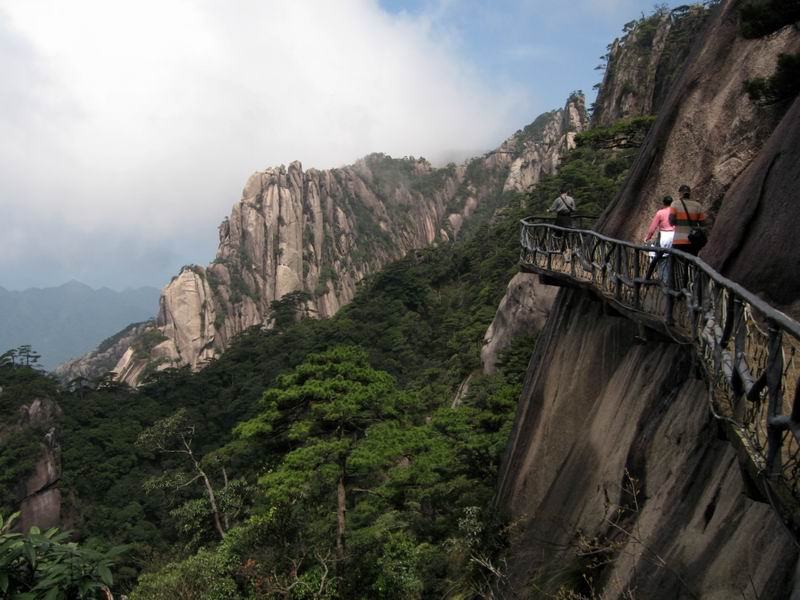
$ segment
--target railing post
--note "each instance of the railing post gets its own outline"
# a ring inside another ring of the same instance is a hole
[[[767,427],[767,441],[766,472],[769,477],[773,477],[778,474],[780,467],[779,459],[783,436],[783,429],[775,421],[780,414],[782,396],[781,391],[782,382],[783,360],[781,341],[781,331],[774,323],[769,322],[769,354],[766,368],[768,396]]]
[[[640,273],[641,269],[640,254],[639,250],[634,249],[634,267],[633,272],[634,294],[634,306],[638,309],[641,305],[641,290]]]
[[[691,312],[692,320],[691,324],[692,328],[692,338],[695,339],[698,337],[699,327],[698,321],[700,320],[703,314],[703,274],[701,269],[696,267],[695,272],[692,299],[692,305]]]
[[[675,255],[671,253],[667,253],[666,255],[668,270],[666,297],[665,310],[665,322],[668,327],[674,324],[673,316],[674,308],[674,297],[673,292],[676,287],[675,283],[676,279],[676,264]]]
[[[520,230],[520,262],[524,261],[526,257],[526,252],[528,248],[526,237],[527,232],[527,228],[523,223]]]
[[[572,232],[569,233],[570,265],[570,276],[577,279],[577,264],[580,259],[580,252],[576,252],[576,248],[580,244],[576,241],[580,239],[580,235]]]
[[[739,369],[740,362],[743,358],[745,344],[746,330],[744,323],[744,308],[741,300],[735,298],[733,302],[734,306],[734,351],[732,355],[731,387],[734,394],[732,401],[732,406],[734,418],[739,422],[742,422],[744,415],[744,402],[742,401],[746,390]]]
[[[615,290],[615,298],[618,302],[622,300],[622,278],[621,274],[622,270],[623,247],[620,245],[616,245],[615,250],[616,254],[615,259],[615,279],[616,283]]]
[[[601,278],[600,283],[601,291],[605,292],[606,283],[608,274],[607,263],[607,242],[601,242],[601,253],[600,257],[601,275],[600,273]]]
[[[791,426],[793,430],[800,424],[800,377],[796,383],[795,390],[795,396],[793,402],[791,417]]]
[[[724,347],[728,345],[730,338],[732,334],[735,320],[735,305],[737,301],[735,297],[732,297],[728,292],[725,315],[725,320],[720,345]]]

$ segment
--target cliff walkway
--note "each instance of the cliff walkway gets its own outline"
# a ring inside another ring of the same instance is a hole
[[[530,217],[521,221],[521,269],[540,275],[544,283],[589,289],[624,316],[692,348],[708,382],[710,409],[724,425],[727,436],[739,454],[751,496],[771,503],[797,535],[800,531],[800,393],[798,389],[800,338],[800,324],[734,282],[725,278],[700,259],[675,249],[665,249],[656,254],[653,248],[607,237],[584,228],[591,218],[576,217],[579,229],[556,227],[549,218]]]

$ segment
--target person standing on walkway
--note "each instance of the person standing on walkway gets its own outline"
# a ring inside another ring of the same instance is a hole
[[[649,242],[657,234],[656,245],[662,248],[668,248],[672,247],[675,228],[674,222],[673,198],[665,195],[662,201],[664,207],[657,211],[652,220],[645,239],[645,243]],[[651,263],[646,275],[647,279],[651,278],[656,265],[661,261],[661,274],[662,280],[666,281],[667,275],[667,262],[663,260],[663,253],[657,252]]]
[[[574,199],[568,195],[568,190],[565,188],[561,188],[560,193],[553,202],[548,211],[556,213],[555,226],[570,228],[573,224],[572,217],[576,211],[576,203]]]
[[[670,221],[674,211],[671,207],[674,199],[670,196],[664,196],[662,203],[663,207],[655,213],[647,232],[645,242],[650,241],[657,232],[658,234],[657,242],[659,247],[668,248],[672,246],[675,227]]]
[[[672,244],[675,248],[696,256],[708,240],[704,229],[706,221],[706,215],[703,208],[698,202],[691,200],[691,188],[684,183],[679,189],[680,198],[673,208],[675,230]]]

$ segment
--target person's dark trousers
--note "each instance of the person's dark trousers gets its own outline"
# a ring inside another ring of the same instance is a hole
[[[695,256],[699,255],[699,249],[694,246],[692,243],[689,244],[673,245],[673,247],[686,253]]]
[[[568,214],[564,215],[557,215],[555,221],[555,225],[559,227],[572,228],[573,224],[571,215]]]
[[[573,228],[573,221],[571,215],[567,214],[563,215],[558,214],[556,217],[554,224],[559,227],[568,228]],[[559,243],[561,252],[565,252],[566,248],[566,244],[563,238],[563,232],[559,231],[554,231],[554,237]]]

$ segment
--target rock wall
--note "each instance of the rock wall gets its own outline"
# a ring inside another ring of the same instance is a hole
[[[515,337],[526,334],[531,335],[538,334],[543,328],[547,320],[558,289],[540,284],[537,276],[527,273],[519,272],[509,282],[507,290],[498,307],[493,320],[484,336],[481,358],[484,374],[495,374],[500,352],[509,346]]]
[[[700,5],[680,7],[671,11],[661,10],[648,17],[628,23],[625,27],[625,35],[614,40],[608,47],[606,69],[593,107],[592,126],[607,127],[624,118],[656,114],[666,98],[688,55],[694,38],[703,27],[708,11]]]
[[[789,313],[796,319],[800,319],[800,248],[795,237],[800,230],[800,212],[798,205],[797,184],[800,178],[800,100],[795,100],[757,156],[733,183],[725,195],[716,218],[714,228],[719,234],[713,235],[701,254],[702,258],[718,270]]]
[[[296,299],[299,313],[326,318],[352,299],[359,281],[389,261],[401,257],[410,250],[454,238],[478,210],[489,216],[504,192],[521,192],[555,169],[561,155],[588,123],[582,95],[572,94],[563,109],[547,113],[525,128],[515,133],[496,150],[459,165],[436,168],[423,159],[396,159],[380,154],[372,154],[350,166],[328,170],[305,169],[297,162],[253,174],[244,187],[242,197],[219,228],[219,245],[215,260],[207,267],[188,265],[163,289],[157,321],[134,339],[119,357],[114,369],[119,379],[134,385],[155,370],[182,365],[198,368],[221,353],[236,335],[255,325],[270,326],[273,301]],[[85,372],[92,369],[93,360],[85,357],[74,365]],[[75,368],[63,368],[64,377],[74,376]]]
[[[61,412],[56,402],[48,398],[34,398],[19,407],[16,423],[0,424],[0,444],[10,433],[31,430],[41,439],[40,454],[33,471],[27,478],[18,482],[12,490],[18,501],[20,516],[15,526],[16,530],[27,532],[33,525],[43,529],[59,525],[61,518],[61,494],[58,484],[61,474],[60,453],[55,427]]]
[[[636,324],[614,313],[589,292],[561,290],[532,357],[500,479],[498,502],[515,524],[509,562],[510,585],[523,598],[538,590],[554,594],[561,585],[606,598],[786,598],[800,593],[797,546],[769,505],[751,500],[734,453],[709,411],[705,382],[697,378],[687,348],[651,334],[648,342],[639,344]],[[738,5],[732,0],[713,8],[659,112],[624,187],[598,224],[598,229],[611,237],[640,240],[661,196],[687,182],[716,219],[709,244],[701,255],[728,276],[783,306],[796,307],[800,296],[798,285],[796,182],[800,169],[797,141],[800,130],[800,107],[755,108],[743,92],[744,79],[771,74],[778,53],[800,50],[800,34],[791,26],[763,39],[745,40],[738,33]]]
[[[770,75],[774,70],[778,54],[800,52],[800,35],[792,25],[766,38],[744,39],[738,32],[738,7],[733,2],[722,2],[707,18],[703,36],[699,36],[689,58],[657,116],[623,189],[597,225],[603,232],[617,238],[642,240],[652,215],[661,207],[661,198],[668,194],[677,197],[677,189],[683,182],[691,186],[693,199],[699,201],[714,215],[724,207],[727,191],[759,153],[767,138],[775,131],[784,107],[763,108],[753,104],[744,92],[744,80]],[[729,235],[723,229],[715,227],[711,232],[712,245],[716,245],[715,237]]]
[[[562,584],[588,590],[582,575],[592,577],[594,589],[604,598],[623,598],[629,590],[638,598],[787,598],[792,588],[797,560],[797,546],[769,505],[749,500],[733,448],[723,439],[708,409],[705,383],[694,376],[686,349],[665,339],[652,339],[645,344],[637,344],[638,327],[625,317],[609,315],[602,303],[586,292],[568,290],[561,293],[536,348],[522,394],[501,477],[498,501],[514,521],[509,567],[510,586],[524,599],[535,589],[554,594]],[[604,565],[591,568],[592,550]]]

